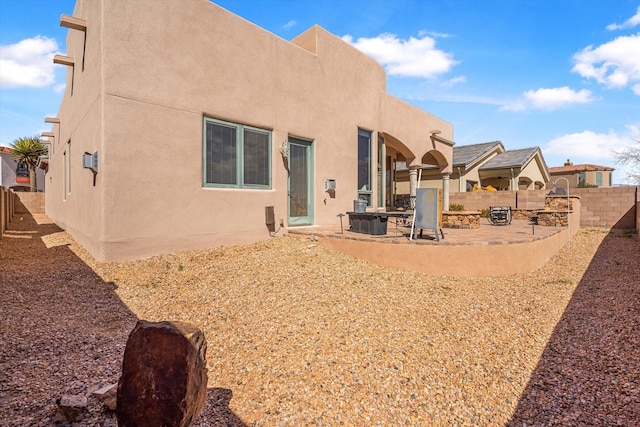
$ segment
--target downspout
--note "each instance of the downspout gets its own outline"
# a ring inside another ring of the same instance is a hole
[[[462,189],[462,180],[461,169],[462,168],[458,167],[458,174],[459,188],[459,192],[463,192]],[[466,192],[466,187],[465,190]]]

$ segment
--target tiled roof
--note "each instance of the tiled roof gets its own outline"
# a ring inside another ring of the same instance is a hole
[[[535,155],[540,150],[537,146],[528,148],[513,150],[509,150],[498,154],[482,165],[479,170],[497,169],[515,167],[521,167],[527,164]]]
[[[471,164],[496,147],[499,146],[504,150],[501,141],[495,141],[491,142],[462,146],[453,146],[453,167],[465,167]]]
[[[553,167],[549,168],[550,174],[559,174],[576,172],[595,171],[613,171],[616,169],[609,167],[590,164],[580,164],[576,165],[557,167]]]
[[[9,147],[1,146],[0,147],[0,152],[9,153],[11,153],[11,149]]]

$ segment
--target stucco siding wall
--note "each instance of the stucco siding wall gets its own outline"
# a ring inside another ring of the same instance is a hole
[[[264,215],[264,206],[275,206],[276,219],[287,217],[287,176],[278,151],[279,145],[291,135],[314,141],[315,223],[334,223],[337,214],[351,206],[357,190],[346,183],[356,183],[357,127],[379,131],[380,96],[385,84],[385,75],[378,64],[346,44],[317,28],[318,56],[287,42],[205,1],[198,1],[185,8],[181,2],[167,2],[163,10],[148,7],[145,2],[105,3],[109,29],[105,36],[105,157],[109,171],[105,171],[105,243],[115,249],[105,249],[105,257],[122,255],[125,241],[140,242],[131,252],[142,251],[147,243],[151,252],[195,246],[210,246],[231,241],[239,243],[268,237]],[[202,188],[202,121],[204,115],[272,130],[272,190]],[[336,179],[338,187],[335,200],[324,193],[323,182],[324,177]],[[158,23],[168,15],[172,16],[171,32]],[[132,27],[129,17],[142,15],[146,18]],[[132,204],[117,201],[136,200]]]
[[[357,128],[373,131],[372,188],[376,189],[376,133],[391,130],[399,134],[414,151],[426,146],[425,129],[441,129],[445,138],[452,138],[453,126],[385,93],[386,77],[379,63],[319,27],[313,27],[290,43],[205,0],[182,1],[167,0],[159,8],[155,0],[78,1],[74,16],[88,21],[85,69],[78,75],[84,41],[82,32],[69,30],[67,54],[76,58],[72,96],[70,89],[71,73],[68,69],[67,88],[59,113],[61,123],[56,140],[49,181],[53,191],[47,195],[47,213],[99,259],[131,259],[184,249],[241,243],[269,238],[265,222],[265,206],[274,206],[276,220],[287,219],[288,175],[279,152],[279,145],[293,136],[313,141],[313,224],[338,224],[337,214],[352,209],[357,192]],[[203,120],[205,116],[271,131],[271,189],[257,190],[203,187]],[[99,171],[94,182],[92,172],[82,168],[82,153],[99,152]],[[337,186],[334,199],[324,192],[324,178],[335,178]],[[65,143],[71,141],[71,157],[65,165]],[[402,114],[402,124],[384,116]],[[70,179],[72,190],[65,192],[65,181]],[[447,146],[437,145],[449,155]]]
[[[11,169],[11,164],[8,162],[12,161],[7,154],[2,153],[0,156],[0,186],[3,186],[7,188],[15,184],[15,169]]]
[[[58,225],[67,231],[93,254],[97,256],[100,250],[103,233],[102,211],[103,190],[106,184],[105,177],[108,172],[104,166],[105,153],[102,132],[102,67],[101,36],[103,26],[100,1],[77,1],[73,16],[87,21],[88,31],[68,30],[67,34],[65,55],[74,58],[74,67],[65,67],[67,75],[65,91],[57,115],[61,124],[52,124],[51,131],[55,136],[50,147],[49,162],[50,166],[46,176],[45,210],[48,216]],[[85,152],[92,153],[99,152],[99,171],[94,185],[93,172],[82,167],[82,157]]]
[[[532,181],[527,189],[528,190],[533,190],[536,183],[541,183],[543,186],[546,180],[541,170],[541,165],[534,159],[530,161],[520,173],[519,176],[521,178],[527,178]],[[516,184],[517,187],[517,181]]]
[[[422,157],[434,147],[429,131],[434,130],[440,130],[442,137],[453,140],[453,127],[450,123],[429,114],[388,94],[382,93],[381,127],[388,133],[407,144],[417,157],[413,159],[407,159],[408,167],[412,164],[411,160],[417,165],[422,164]],[[439,144],[438,148],[446,158],[452,159],[453,146]],[[445,173],[452,173],[452,164],[447,164],[441,171]]]
[[[9,189],[17,186],[30,188],[30,182],[24,183],[16,183],[16,177],[17,163],[13,155],[6,153],[0,153],[0,186],[3,186]],[[45,174],[43,170],[39,168],[36,168],[36,185],[37,191],[41,192],[45,190]]]

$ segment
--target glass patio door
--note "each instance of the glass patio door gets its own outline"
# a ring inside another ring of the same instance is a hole
[[[293,226],[298,225],[309,225],[313,224],[313,163],[312,142],[290,137],[289,140],[289,168],[288,191],[289,198],[288,211],[288,224]]]

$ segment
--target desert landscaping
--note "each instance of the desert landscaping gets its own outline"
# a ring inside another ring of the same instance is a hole
[[[98,263],[44,215],[17,214],[0,244],[0,316],[0,426],[47,426],[56,424],[56,399],[65,394],[88,396],[88,404],[73,426],[116,426],[116,416],[91,394],[93,390],[118,381],[126,339],[138,319],[188,321],[203,329],[207,341],[208,393],[204,408],[196,422],[196,426],[407,425],[413,426],[496,425],[607,425],[632,426],[640,424],[640,282],[638,270],[640,243],[637,238],[603,228],[585,228],[542,268],[530,273],[478,278],[435,276],[380,267],[322,247],[304,237],[287,235],[259,243],[159,256],[135,262]]]

